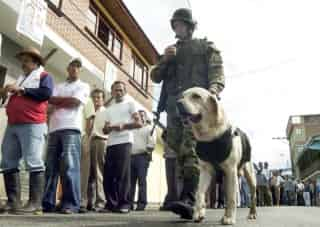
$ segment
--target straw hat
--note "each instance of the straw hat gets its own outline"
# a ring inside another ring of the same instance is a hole
[[[43,67],[45,64],[44,58],[41,55],[39,50],[33,47],[27,47],[25,48],[15,56],[20,60],[20,58],[24,55],[28,55],[38,60],[38,61]]]

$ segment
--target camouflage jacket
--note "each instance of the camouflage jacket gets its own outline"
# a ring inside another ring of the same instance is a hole
[[[194,86],[202,87],[209,90],[213,93],[219,94],[223,90],[225,82],[222,63],[222,59],[219,50],[216,49],[212,42],[209,42],[205,39],[194,39],[187,41],[179,41],[176,43],[177,53],[175,57],[170,60],[160,59],[159,63],[151,70],[151,80],[156,83],[163,83],[161,98],[166,98],[165,101],[160,99],[160,105],[165,105],[165,108],[159,108],[167,110],[167,105],[171,103],[175,103],[177,97],[184,91]]]

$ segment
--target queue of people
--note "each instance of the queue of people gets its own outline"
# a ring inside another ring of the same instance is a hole
[[[4,178],[5,191],[8,199],[6,205],[0,208],[0,213],[23,214],[41,214],[45,212],[59,212],[65,214],[84,213],[90,210],[104,212],[113,212],[128,213],[135,205],[135,189],[138,182],[139,193],[136,210],[145,210],[147,203],[147,187],[146,180],[149,165],[155,145],[155,133],[153,133],[145,111],[139,109],[135,102],[127,97],[126,84],[122,81],[115,81],[111,89],[112,100],[105,100],[105,92],[98,88],[90,92],[90,86],[80,79],[82,63],[81,58],[75,58],[70,61],[67,67],[67,77],[65,81],[59,84],[54,84],[53,77],[44,70],[45,61],[36,48],[27,48],[21,52],[17,56],[21,63],[23,73],[14,84],[9,84],[0,90],[0,98],[5,107],[8,118],[8,122],[1,148],[2,153],[1,168]],[[29,201],[24,205],[21,197],[20,168],[20,160],[25,161],[26,171],[30,172],[29,193]],[[58,204],[57,197],[57,188],[61,184],[61,197]]]

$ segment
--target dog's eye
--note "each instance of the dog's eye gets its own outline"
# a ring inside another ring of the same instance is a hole
[[[201,97],[197,94],[192,94],[192,99],[200,99]]]

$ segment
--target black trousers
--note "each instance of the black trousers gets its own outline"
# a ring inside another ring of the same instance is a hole
[[[124,144],[115,145],[107,147],[104,170],[104,179],[103,183],[106,200],[106,209],[113,210],[123,208],[130,208],[129,198],[130,184],[130,171],[131,155],[132,143],[126,143]]]
[[[130,201],[132,205],[133,205],[135,197],[136,187],[137,182],[138,184],[138,197],[137,206],[140,208],[145,208],[147,204],[147,176],[150,160],[149,156],[147,153],[133,155],[131,155],[131,180]]]

